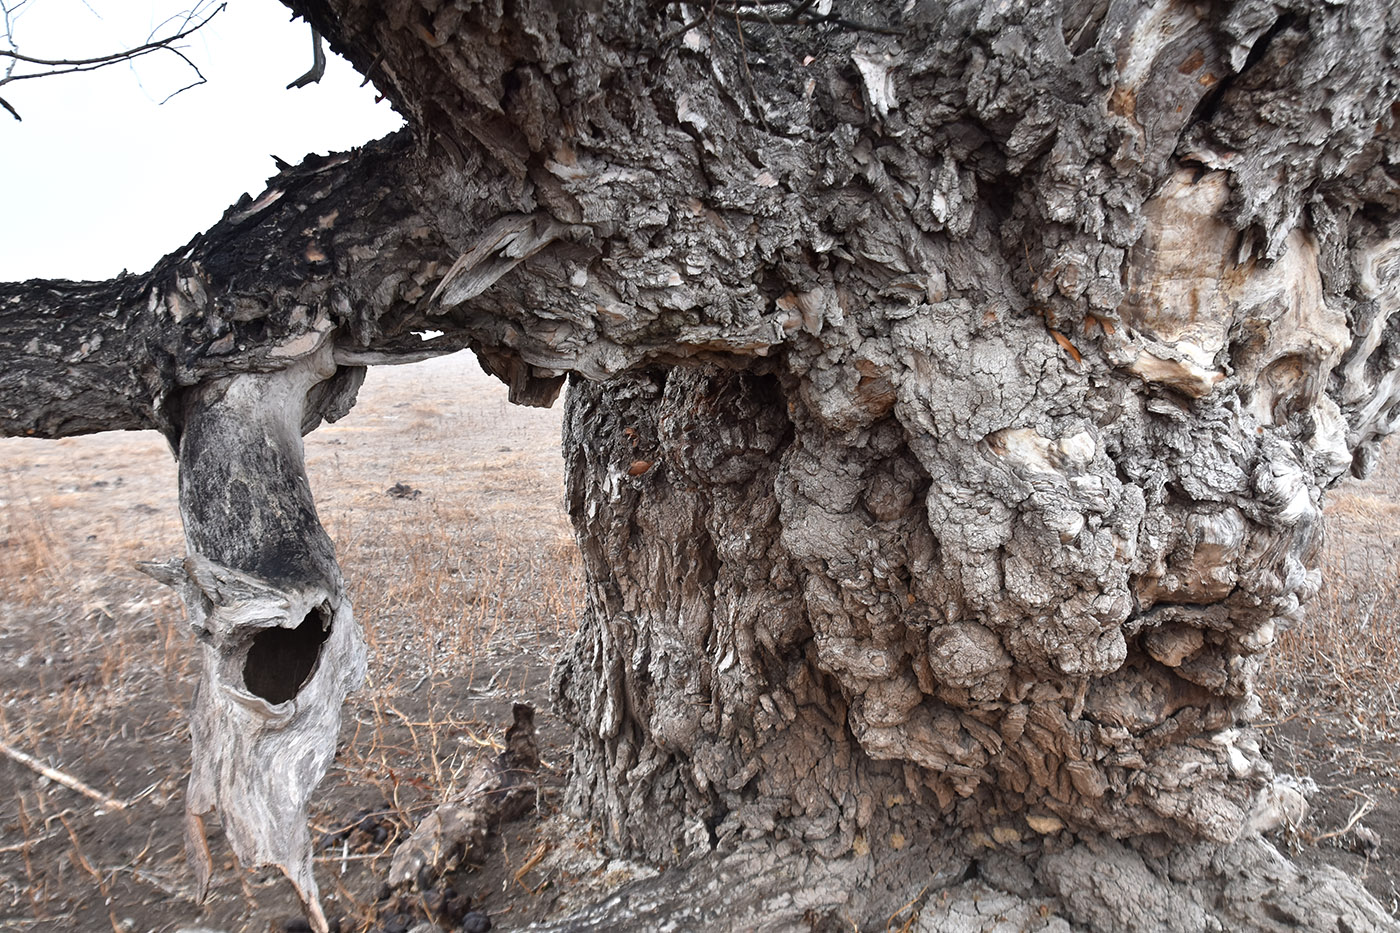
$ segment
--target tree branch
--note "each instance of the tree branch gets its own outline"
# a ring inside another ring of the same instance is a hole
[[[351,278],[374,290],[384,276],[399,277],[407,261],[394,249],[368,246],[387,229],[411,243],[400,222],[412,229],[424,224],[400,196],[405,138],[402,133],[353,153],[312,158],[275,176],[261,197],[237,202],[216,225],[142,275],[124,275],[106,282],[32,281],[0,284],[0,355],[10,362],[0,374],[0,434],[60,437],[106,430],[159,429],[177,435],[180,415],[169,407],[174,393],[217,375],[283,368],[336,326],[349,326],[371,342],[379,332],[376,319],[394,309],[409,311],[393,287],[380,289],[380,300],[351,301]],[[435,246],[445,254],[448,247],[429,237],[413,244],[412,251]]]
[[[0,50],[0,57],[13,59],[23,63],[51,67],[93,66],[98,67],[119,63],[156,51],[168,48],[170,44],[186,37],[199,30],[226,8],[227,2],[220,4],[215,10],[197,24],[171,36],[144,44],[130,49],[86,59],[44,59],[25,55],[13,50]],[[24,78],[39,77],[44,75],[26,75],[8,80],[19,80]]]
[[[186,90],[207,82],[199,67],[174,44],[198,31],[226,9],[227,3],[223,2],[205,17],[192,25],[199,6],[195,7],[184,19],[175,34],[159,39],[154,39],[133,48],[89,58],[54,59],[25,55],[14,46],[12,13],[19,7],[0,7],[3,12],[4,34],[10,45],[10,49],[0,49],[0,59],[8,61],[0,80],[0,86],[19,81],[93,71],[113,65],[134,60],[159,51],[165,51],[175,55],[193,70],[197,79],[163,98],[162,104]],[[22,119],[16,109],[4,99],[0,99],[0,105],[17,120]],[[21,65],[37,66],[40,70],[15,75],[16,66]]]
[[[312,67],[304,74],[287,85],[287,89],[300,88],[320,81],[324,74],[327,62],[322,35],[312,26],[313,60]]]

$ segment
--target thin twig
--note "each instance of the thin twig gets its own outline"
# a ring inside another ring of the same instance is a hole
[[[910,915],[900,930],[908,930],[913,922],[918,918],[919,911],[915,907],[927,892],[929,886],[925,885],[915,896],[892,913],[887,919],[887,929],[892,926],[896,918],[906,911],[911,911]]]
[[[1325,840],[1342,836],[1350,832],[1357,823],[1374,808],[1374,800],[1368,797],[1355,807],[1348,821],[1341,829],[1310,837],[1305,837],[1309,842],[1314,844]]]
[[[661,37],[660,43],[664,45],[686,34],[693,28],[710,19],[713,12],[713,4],[711,10],[698,16],[674,30],[667,33]]]
[[[47,778],[99,802],[109,809],[122,810],[127,809],[128,803],[114,798],[95,789],[78,779],[46,765],[29,755],[0,740],[0,752],[17,762],[26,766]]]
[[[29,847],[43,842],[57,835],[59,830],[50,830],[44,835],[34,838],[28,838],[21,842],[0,847],[0,854],[4,854],[12,852],[23,852]]]
[[[749,66],[747,50],[745,42],[743,29],[738,12],[734,13],[740,49],[742,66],[749,92],[754,104],[755,111],[765,132],[770,129],[764,112],[764,106],[757,93]]]
[[[320,863],[343,863],[367,861],[392,858],[393,853],[392,846],[378,852],[313,856],[313,861]]]
[[[370,83],[374,71],[380,64],[385,54],[382,49],[376,56],[364,73],[364,78],[359,87],[363,88]]]
[[[0,60],[9,60],[0,81],[0,86],[17,81],[92,71],[123,62],[128,62],[156,51],[166,51],[180,58],[195,73],[195,80],[166,96],[160,103],[164,103],[187,90],[208,82],[199,67],[174,44],[178,41],[195,33],[226,9],[227,3],[223,2],[204,18],[191,25],[203,4],[198,5],[185,16],[174,34],[160,39],[150,39],[145,43],[131,49],[92,58],[54,60],[25,55],[17,51],[12,35],[10,14],[13,10],[5,9],[5,37],[10,49],[0,49]],[[18,64],[34,65],[46,70],[17,75],[13,72]],[[0,98],[0,106],[18,120],[22,119],[13,106]]]
[[[514,874],[515,883],[532,896],[538,893],[539,888],[533,889],[524,884],[523,878],[544,858],[549,848],[549,842],[541,842],[518,870]]]
[[[0,49],[0,57],[11,58],[24,63],[52,67],[101,66],[113,64],[168,47],[170,43],[186,37],[200,29],[226,8],[227,2],[220,4],[210,15],[196,25],[172,36],[123,51],[88,59],[56,60],[41,59],[24,55],[16,51]],[[34,77],[34,74],[20,77]]]
[[[195,63],[179,50],[172,47],[168,50],[180,58],[195,72],[196,80],[173,92],[160,101],[161,106],[178,95],[197,86],[207,83],[207,80]]]

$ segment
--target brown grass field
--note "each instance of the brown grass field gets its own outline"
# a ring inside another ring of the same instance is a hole
[[[560,412],[510,407],[503,388],[460,355],[422,365],[373,370],[353,413],[307,437],[308,468],[322,520],[333,537],[371,653],[369,682],[347,705],[338,757],[313,803],[313,828],[335,842],[318,850],[317,873],[328,908],[346,933],[383,928],[386,906],[377,903],[395,837],[456,790],[470,764],[498,747],[514,700],[540,709],[542,769],[534,813],[505,832],[490,860],[454,880],[501,930],[514,929],[644,869],[599,858],[587,830],[558,813],[569,748],[563,727],[547,713],[549,667],[582,612],[581,573],[563,506]],[[242,872],[216,837],[216,885],[205,904],[194,903],[180,829],[190,750],[184,715],[193,682],[194,646],[175,595],[133,569],[136,561],[182,554],[173,460],[160,437],[146,432],[50,441],[0,440],[0,744],[87,785],[98,798],[74,790],[8,755],[0,755],[0,931],[173,931],[196,925],[228,931],[282,931],[297,912],[290,890],[275,872]],[[1284,633],[1260,680],[1277,768],[1314,788],[1312,816],[1277,840],[1303,862],[1330,862],[1360,876],[1393,913],[1400,908],[1400,544],[1393,532],[1400,514],[1400,463],[1388,462],[1371,482],[1345,484],[1331,495],[1323,590],[1304,625]],[[420,491],[413,499],[386,495],[399,482]]]

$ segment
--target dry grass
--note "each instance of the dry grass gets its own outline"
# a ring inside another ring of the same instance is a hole
[[[344,800],[356,800],[355,814],[366,808],[381,812],[400,833],[416,825],[435,805],[456,795],[479,756],[499,753],[508,717],[487,713],[513,699],[542,697],[542,677],[577,620],[581,605],[581,576],[576,546],[560,521],[530,528],[508,517],[485,518],[469,505],[419,500],[397,502],[398,518],[391,525],[363,512],[339,519],[334,536],[371,653],[369,686],[351,700],[342,752],[327,782],[339,788],[326,796],[313,818],[318,830],[333,833],[355,820]],[[330,868],[348,915],[366,925],[374,916],[364,886],[340,881],[351,865],[374,878],[385,877],[397,836],[376,843],[363,839],[324,852],[317,860]],[[562,778],[562,764],[546,759],[545,781],[555,786]]]
[[[3,508],[0,512],[0,565],[6,569],[0,575],[0,599],[22,605],[34,605],[59,584],[70,561],[68,547],[52,526],[52,509],[35,500],[11,479],[7,486]]]
[[[405,503],[403,521],[389,528],[341,523],[337,540],[358,617],[362,620],[374,660],[373,679],[382,684],[397,675],[416,675],[403,656],[411,653],[432,669],[448,669],[474,680],[498,652],[550,651],[572,631],[580,608],[581,578],[578,556],[571,537],[563,527],[533,534],[515,523],[484,524],[475,510],[459,504]]]
[[[1326,708],[1329,715],[1347,722],[1356,737],[1389,742],[1400,741],[1400,553],[1394,549],[1392,518],[1400,518],[1400,508],[1373,497],[1342,493],[1335,495],[1328,510],[1328,534],[1321,557],[1322,588],[1307,608],[1303,623],[1280,632],[1276,646],[1267,658],[1260,680],[1261,691],[1274,717],[1281,719]]]
[[[1327,537],[1320,559],[1323,586],[1300,624],[1281,633],[1261,672],[1259,690],[1271,723],[1264,725],[1275,769],[1309,787],[1311,810],[1303,823],[1284,832],[1281,841],[1304,867],[1326,864],[1355,876],[1395,915],[1400,917],[1400,861],[1393,843],[1400,828],[1400,780],[1396,777],[1400,730],[1400,556],[1394,532],[1400,513],[1400,478],[1393,455],[1377,476],[1360,485],[1349,482],[1330,496],[1327,511]]]

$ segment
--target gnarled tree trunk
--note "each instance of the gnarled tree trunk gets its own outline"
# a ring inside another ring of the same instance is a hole
[[[154,425],[179,441],[183,475],[201,476],[186,440],[206,420],[219,433],[219,393],[252,379],[278,385],[276,418],[256,404],[243,416],[285,438],[347,408],[359,366],[471,346],[522,402],[548,403],[573,372],[566,436],[570,505],[587,565],[589,616],[555,676],[558,704],[579,732],[570,797],[615,850],[689,868],[571,922],[646,928],[660,910],[699,926],[878,924],[913,901],[930,929],[995,929],[998,913],[1034,929],[1393,929],[1383,910],[1345,877],[1303,878],[1257,836],[1302,805],[1259,754],[1252,678],[1261,655],[1315,589],[1321,493],[1349,468],[1363,473],[1397,403],[1397,12],[1379,0],[1189,4],[1162,2],[702,4],[316,0],[289,3],[382,88],[410,121],[401,136],[289,170],[147,276],[94,284],[32,282],[0,288],[0,421],[8,432],[54,434]],[[201,531],[209,481],[181,482],[196,583],[205,558],[272,590],[284,589],[261,547],[221,549]],[[317,556],[292,575],[342,632],[337,574]],[[245,468],[308,510],[288,455]],[[356,655],[317,662],[352,679]],[[314,518],[281,527],[320,543]]]

